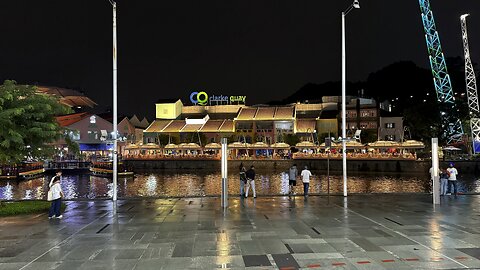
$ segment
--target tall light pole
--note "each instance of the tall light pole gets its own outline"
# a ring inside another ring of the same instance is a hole
[[[113,8],[113,120],[113,142],[114,142],[112,159],[113,157],[113,193],[112,197],[113,201],[117,201],[117,173],[118,167],[117,160],[118,156],[117,149],[117,132],[118,134],[117,127],[117,41],[116,8],[116,2],[112,0],[109,0]]]
[[[353,9],[360,9],[359,0],[354,0],[352,4],[348,7],[346,11],[342,12],[342,114],[341,112],[342,120],[342,146],[343,180],[343,194],[345,198],[347,195],[347,173],[346,150],[346,52],[345,47],[346,49],[345,34],[345,18],[348,13]]]

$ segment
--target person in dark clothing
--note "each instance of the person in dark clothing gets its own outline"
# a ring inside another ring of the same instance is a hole
[[[251,186],[253,193],[253,197],[256,198],[255,181],[255,169],[253,165],[252,165],[248,171],[246,172],[247,182],[247,186],[245,196],[246,199],[248,196],[249,189]]]
[[[240,195],[242,198],[245,194],[244,189],[245,191],[245,185],[247,182],[246,170],[242,163],[240,166],[239,179],[240,177]]]

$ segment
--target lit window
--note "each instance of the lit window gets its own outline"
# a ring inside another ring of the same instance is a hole
[[[90,118],[90,122],[91,124],[95,124],[96,122],[96,116],[91,116]]]

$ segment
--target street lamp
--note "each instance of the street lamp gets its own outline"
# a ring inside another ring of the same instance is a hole
[[[348,7],[346,11],[342,12],[342,150],[343,172],[343,194],[345,198],[347,195],[347,172],[346,151],[346,55],[345,46],[346,48],[345,41],[345,18],[348,13],[353,9],[360,9],[359,0],[354,0],[352,4]]]
[[[114,142],[112,159],[113,157],[113,193],[112,198],[114,202],[117,201],[117,172],[118,168],[117,159],[118,155],[117,150],[117,137],[118,133],[117,126],[117,40],[116,17],[116,2],[112,0],[109,1],[113,8],[113,120],[113,142]]]

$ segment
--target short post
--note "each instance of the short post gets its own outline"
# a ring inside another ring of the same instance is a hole
[[[330,131],[329,133],[329,137],[327,138],[325,138],[325,147],[326,151],[328,148],[327,155],[327,195],[330,195],[330,154],[331,142]]]
[[[228,157],[227,148],[227,138],[222,138],[221,141],[221,171],[222,179],[221,204],[225,210],[228,206],[228,189],[227,168],[227,161]]]
[[[433,204],[440,204],[439,183],[439,168],[438,147],[438,138],[432,138],[432,160],[433,180],[432,186],[433,200]]]

